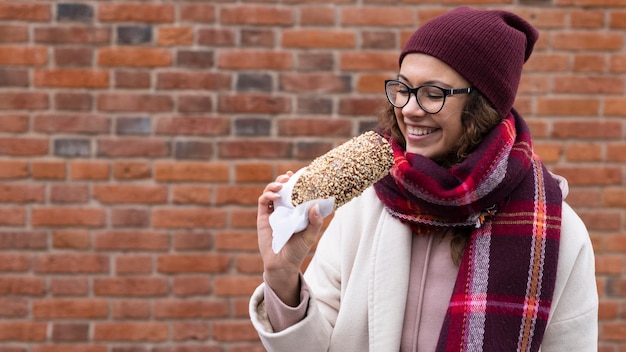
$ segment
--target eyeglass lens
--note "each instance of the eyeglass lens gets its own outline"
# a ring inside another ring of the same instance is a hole
[[[387,97],[391,104],[399,108],[404,107],[410,100],[411,93],[415,93],[419,106],[428,113],[438,113],[442,108],[445,101],[445,94],[440,87],[432,86],[422,86],[418,88],[416,94],[415,91],[411,92],[411,88],[407,85],[399,81],[389,81],[386,85],[386,91]]]

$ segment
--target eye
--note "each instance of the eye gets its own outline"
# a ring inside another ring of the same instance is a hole
[[[443,94],[442,90],[439,89],[434,87],[425,87],[421,90],[423,90],[422,95],[427,98],[433,100],[440,100],[444,98],[444,94]]]

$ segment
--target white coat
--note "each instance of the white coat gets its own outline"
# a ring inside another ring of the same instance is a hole
[[[310,300],[306,316],[301,322],[274,334],[268,320],[263,301],[263,284],[257,288],[250,300],[250,317],[267,351],[311,352],[330,351],[347,352],[352,351],[399,352],[408,289],[412,234],[408,227],[389,215],[371,187],[361,195],[339,209],[320,241],[316,252],[304,275],[310,290]],[[564,201],[562,216],[562,227],[556,283],[550,316],[541,348],[541,352],[597,352],[597,330],[598,298],[595,277],[593,249],[585,226],[575,212]]]

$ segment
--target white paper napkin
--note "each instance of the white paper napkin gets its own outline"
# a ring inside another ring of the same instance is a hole
[[[273,233],[272,247],[275,253],[278,253],[284,246],[294,233],[300,232],[306,228],[308,224],[308,216],[310,208],[315,204],[319,205],[321,215],[325,218],[333,212],[334,206],[334,197],[323,199],[319,199],[308,201],[294,207],[291,202],[293,187],[300,176],[307,168],[302,168],[296,172],[282,188],[278,193],[281,195],[280,199],[274,202],[274,211],[270,215],[269,220]]]

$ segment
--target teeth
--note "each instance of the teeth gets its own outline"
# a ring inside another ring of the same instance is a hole
[[[407,130],[408,133],[413,135],[424,136],[422,135],[427,135],[434,132],[437,129],[422,128],[412,127],[408,127]]]

